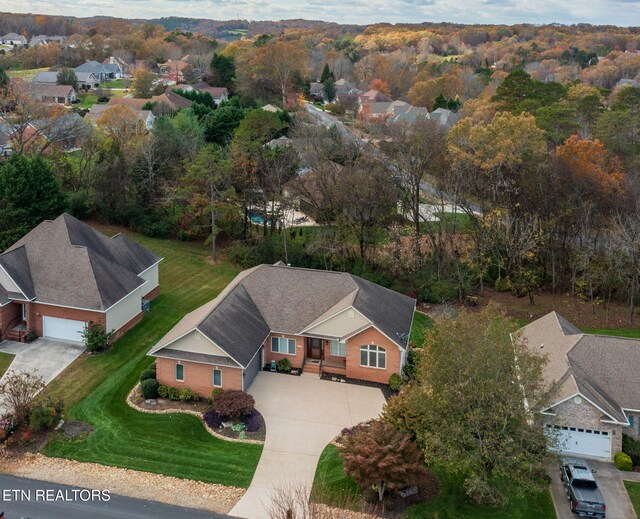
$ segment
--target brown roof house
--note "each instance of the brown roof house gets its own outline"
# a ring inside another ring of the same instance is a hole
[[[143,301],[153,299],[159,292],[159,280],[158,265],[163,258],[121,234],[109,238],[66,213],[54,220],[43,222],[0,255],[0,330],[3,338],[22,340],[26,332],[33,331],[39,336],[79,342],[86,322],[98,323],[117,337],[132,327],[143,318]]]
[[[544,375],[546,382],[554,391],[551,405],[539,411],[544,430],[552,439],[556,450],[564,453],[610,460],[621,450],[622,433],[640,438],[640,385],[637,381],[637,373],[640,366],[640,340],[620,337],[586,334],[554,311],[526,326],[520,332],[521,337],[530,348],[548,357]]]
[[[157,376],[160,383],[169,386],[190,389],[206,397],[215,388],[247,390],[262,367],[287,358],[294,369],[317,373],[329,373],[367,381],[387,383],[391,374],[401,372],[406,360],[408,339],[416,300],[350,274],[291,267],[280,262],[274,265],[261,265],[242,272],[213,300],[184,317],[148,354],[156,358]]]

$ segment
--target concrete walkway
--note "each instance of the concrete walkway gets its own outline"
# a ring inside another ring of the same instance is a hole
[[[279,489],[304,487],[306,491],[310,491],[319,457],[324,448],[342,429],[378,416],[381,412],[385,401],[382,392],[376,388],[320,380],[317,375],[305,374],[299,377],[260,371],[249,391],[256,399],[256,407],[262,414],[266,422],[267,432],[265,446],[253,479],[247,492],[231,511],[229,515],[252,519],[264,519],[268,514],[272,499]]]
[[[611,519],[636,519],[636,515],[625,488],[623,481],[628,473],[618,471],[613,463],[593,460],[588,460],[589,465],[596,471],[595,477],[605,502],[606,508],[606,518]],[[558,464],[554,464],[548,471],[551,478],[551,492],[558,519],[572,519],[576,517],[571,511],[565,490],[560,480],[560,472]]]
[[[86,349],[83,344],[44,338],[39,338],[29,344],[10,341],[0,341],[0,352],[8,353],[16,355],[7,371],[0,380],[1,384],[9,371],[22,372],[34,372],[43,378],[45,385],[49,383],[79,356]],[[0,416],[6,413],[6,409],[3,405],[0,396]]]

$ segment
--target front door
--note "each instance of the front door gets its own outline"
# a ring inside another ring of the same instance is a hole
[[[322,357],[322,339],[312,338],[307,338],[307,358],[320,360]]]

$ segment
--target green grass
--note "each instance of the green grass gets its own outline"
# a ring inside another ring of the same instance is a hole
[[[453,225],[455,221],[455,230],[459,233],[469,233],[472,229],[472,221],[470,215],[464,213],[439,212],[435,214],[439,216],[444,225],[442,226],[447,230],[453,230]],[[423,232],[432,232],[440,228],[440,222],[436,221],[431,221],[427,222],[421,222],[420,226]]]
[[[456,479],[436,470],[440,486],[438,495],[431,501],[411,507],[404,517],[408,519],[510,519],[550,519],[556,517],[551,496],[549,491],[519,499],[501,507],[478,506],[469,502],[464,493],[464,489],[458,484]],[[352,478],[344,474],[342,461],[336,446],[330,445],[324,449],[319,461],[314,480],[312,491],[312,499],[330,504],[357,503],[363,492]],[[509,495],[508,488],[504,494]]]
[[[640,482],[624,481],[624,484],[628,494],[630,500],[636,513],[636,515],[640,516]]]
[[[34,78],[37,72],[45,72],[51,70],[47,67],[42,68],[31,69],[19,70],[15,70],[7,71],[7,75],[11,78],[20,78],[26,80],[30,80]]]
[[[587,328],[582,330],[586,333],[593,334],[616,336],[621,337],[636,338],[640,338],[640,329],[636,328],[637,329],[605,329]]]
[[[88,108],[90,109],[93,105],[97,103],[97,96],[90,94],[78,94],[78,102],[75,106],[82,108]]]
[[[425,330],[432,327],[434,323],[431,317],[423,313],[416,311],[414,314],[412,326],[410,334],[410,338],[409,342],[412,347],[423,347],[425,336]]]
[[[131,80],[127,80],[120,78],[122,79],[117,79],[112,81],[100,83],[99,87],[105,89],[124,88],[128,88],[130,81]]]
[[[224,263],[213,265],[207,261],[208,249],[202,246],[174,241],[153,239],[132,235],[136,239],[165,258],[160,265],[161,294],[152,304],[152,309],[137,326],[116,342],[111,351],[95,356],[82,356],[45,390],[43,394],[65,399],[68,418],[90,422],[94,429],[92,435],[72,440],[56,437],[43,450],[46,455],[158,473],[178,477],[248,488],[263,446],[228,442],[212,437],[196,417],[183,414],[157,415],[144,414],[131,409],[125,402],[126,396],[137,381],[141,371],[153,362],[145,353],[187,313],[207,302],[220,292],[237,273],[236,269]]]
[[[0,352],[0,377],[2,377],[5,372],[6,372],[13,360],[15,356],[11,354],[7,353]]]

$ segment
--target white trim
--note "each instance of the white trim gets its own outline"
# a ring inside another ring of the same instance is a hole
[[[222,369],[214,367],[213,366],[212,377],[212,384],[213,388],[222,388],[222,384],[223,374]],[[220,384],[218,385],[215,384],[215,373],[217,370],[220,374]]]
[[[205,335],[196,328],[192,328],[187,331],[181,335],[172,340],[166,344],[158,348],[157,346],[151,349],[146,355],[150,356],[155,354],[155,352],[160,351],[180,339],[184,337],[195,330],[199,332],[203,335]]]
[[[2,265],[0,262],[0,268],[7,276],[16,286],[19,290],[22,295],[24,296],[27,301],[32,301],[32,299],[29,299],[21,288],[19,284],[13,279]]]
[[[106,313],[106,310],[92,309],[87,308],[70,306],[66,305],[59,304],[49,303],[33,300],[32,303],[55,307],[66,308],[85,311],[96,313]]]
[[[640,409],[623,408],[622,407],[623,412],[626,411],[635,412],[640,413]]]
[[[185,367],[181,360],[177,360],[175,365],[174,368],[174,377],[176,382],[182,382],[184,383],[186,378],[185,375]],[[182,379],[178,379],[177,376],[178,366],[182,366]]]
[[[387,358],[386,354],[387,352],[385,347],[374,344],[363,344],[365,345],[358,346],[359,364],[360,367],[383,370],[387,370]],[[361,358],[362,348],[367,347],[367,361],[369,361],[369,353],[374,352],[368,349],[370,346],[374,346],[378,349],[373,353],[376,353],[376,364],[378,364],[379,358],[380,348],[384,353],[385,367],[366,365],[362,365]]]
[[[551,409],[575,397],[575,396],[579,396],[589,403],[604,414],[611,418],[612,421],[606,420],[600,420],[601,422],[619,425],[628,425],[628,423],[617,421],[611,414],[607,412],[584,395],[579,391],[557,402],[552,405],[547,407],[547,409]]]
[[[135,292],[135,291],[140,289],[149,281],[145,280],[144,279],[144,283],[143,283],[130,292],[118,301],[106,309],[105,312],[107,312],[112,308],[125,299]],[[141,295],[141,300],[142,298],[142,293]]]
[[[159,265],[160,262],[164,260],[164,257],[162,257],[155,263],[150,266],[146,269],[137,274],[137,276],[140,276],[155,266]],[[111,238],[114,238],[122,233],[118,233],[120,234],[114,236],[114,237]]]
[[[330,339],[329,342],[330,342],[329,347],[329,355],[335,357],[341,357],[346,358],[347,356],[348,351],[347,350],[348,346],[347,341],[341,341],[338,339]],[[331,350],[332,342],[337,342],[338,344],[338,353],[336,354],[332,353]],[[342,344],[345,346],[344,351],[344,355],[340,354],[340,345]]]
[[[272,335],[270,343],[270,353],[280,354],[290,356],[296,356],[297,354],[297,340],[286,337],[276,337]],[[288,353],[289,343],[288,341],[287,346],[287,353],[273,350],[273,341],[274,339],[290,341],[294,341],[294,353]]]

